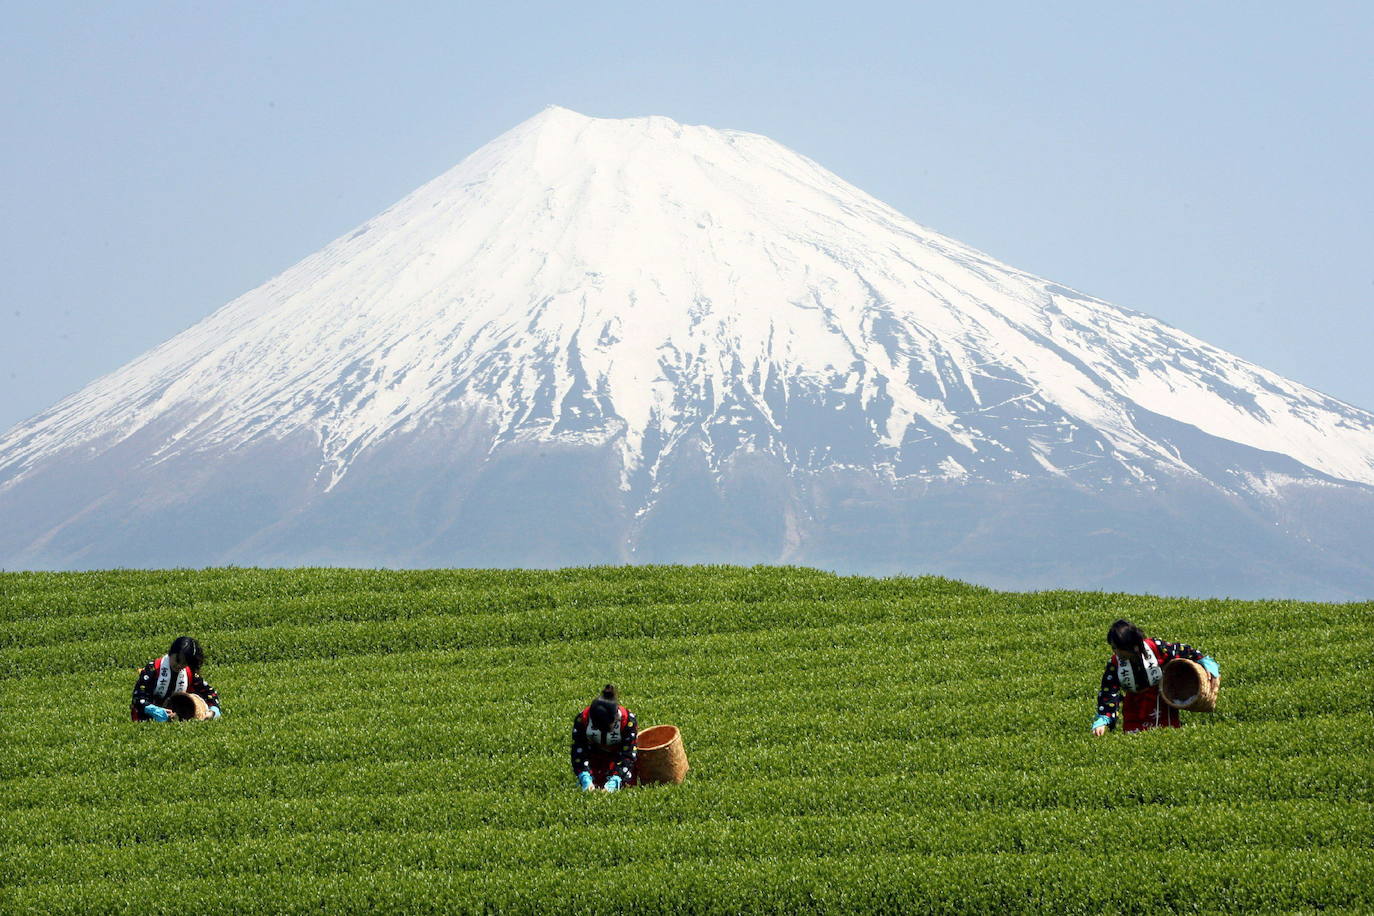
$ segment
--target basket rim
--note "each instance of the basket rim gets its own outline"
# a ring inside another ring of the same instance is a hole
[[[675,725],[654,725],[640,733],[636,741],[636,748],[641,751],[648,750],[655,750],[669,745],[678,738],[680,731]],[[661,730],[668,734],[664,740],[658,740],[658,735],[652,736],[657,743],[647,744],[642,743],[645,736]]]

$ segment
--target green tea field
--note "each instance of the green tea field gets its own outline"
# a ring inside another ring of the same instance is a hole
[[[857,579],[797,568],[643,567],[534,571],[201,570],[0,574],[0,911],[7,913],[898,912],[969,913],[1374,912],[1374,800],[1370,740],[1374,605],[1186,600],[1076,592],[1005,594],[938,578]],[[1107,651],[1104,633],[1116,616],[1213,654],[1223,669],[1218,711],[1184,716],[1185,728],[1093,738],[1088,729]],[[567,765],[571,719],[610,680],[642,725],[680,725],[692,769],[683,785],[580,794]],[[128,706],[136,670],[184,632],[200,639],[226,714],[219,722],[130,724]]]

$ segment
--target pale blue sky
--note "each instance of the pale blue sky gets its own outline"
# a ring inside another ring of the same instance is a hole
[[[404,3],[0,3],[0,252],[0,430],[35,413],[147,350],[340,235],[549,103],[608,118],[660,113],[680,121],[761,132],[812,158],[918,221],[1018,267],[1157,317],[1255,362],[1367,409],[1374,409],[1374,53],[1374,4],[1326,2],[683,4],[668,12],[638,4]]]

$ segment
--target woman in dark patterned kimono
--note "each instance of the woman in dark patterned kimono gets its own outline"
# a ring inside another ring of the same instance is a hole
[[[625,786],[633,784],[637,757],[637,721],[635,715],[619,703],[617,688],[608,683],[601,695],[575,717],[572,733],[571,762],[573,773],[583,791],[595,789],[613,792]]]
[[[222,716],[217,692],[199,674],[204,661],[204,653],[197,641],[190,636],[181,636],[173,641],[166,655],[151,661],[141,669],[132,693],[131,716],[133,721],[171,721],[174,717],[165,705],[174,694],[187,693],[199,696],[206,704],[210,718],[216,719]]]
[[[1102,678],[1097,704],[1097,715],[1090,726],[1094,735],[1103,735],[1109,729],[1115,729],[1120,717],[1125,732],[1133,732],[1155,727],[1181,727],[1179,711],[1163,701],[1159,690],[1165,663],[1177,657],[1200,663],[1215,682],[1219,680],[1219,665],[1210,657],[1188,645],[1147,638],[1140,629],[1128,621],[1121,619],[1112,624],[1106,639],[1115,652],[1108,662]]]

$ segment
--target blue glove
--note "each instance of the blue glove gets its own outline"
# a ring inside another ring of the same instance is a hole
[[[169,711],[161,707],[151,704],[144,707],[144,712],[152,719],[159,722],[166,722],[170,721],[171,715]]]
[[[1110,726],[1112,720],[1110,717],[1103,715],[1098,715],[1093,721],[1090,727],[1090,731],[1102,726]]]
[[[618,790],[622,783],[620,776],[611,776],[606,782],[604,788],[608,792],[614,792]]]
[[[1217,662],[1208,655],[1201,660],[1201,666],[1213,677],[1219,677],[1220,672]]]
[[[222,713],[218,706],[209,706],[209,718],[212,720],[220,718]]]
[[[590,791],[593,787],[593,780],[590,772],[584,771],[578,775],[578,783],[583,791]]]

